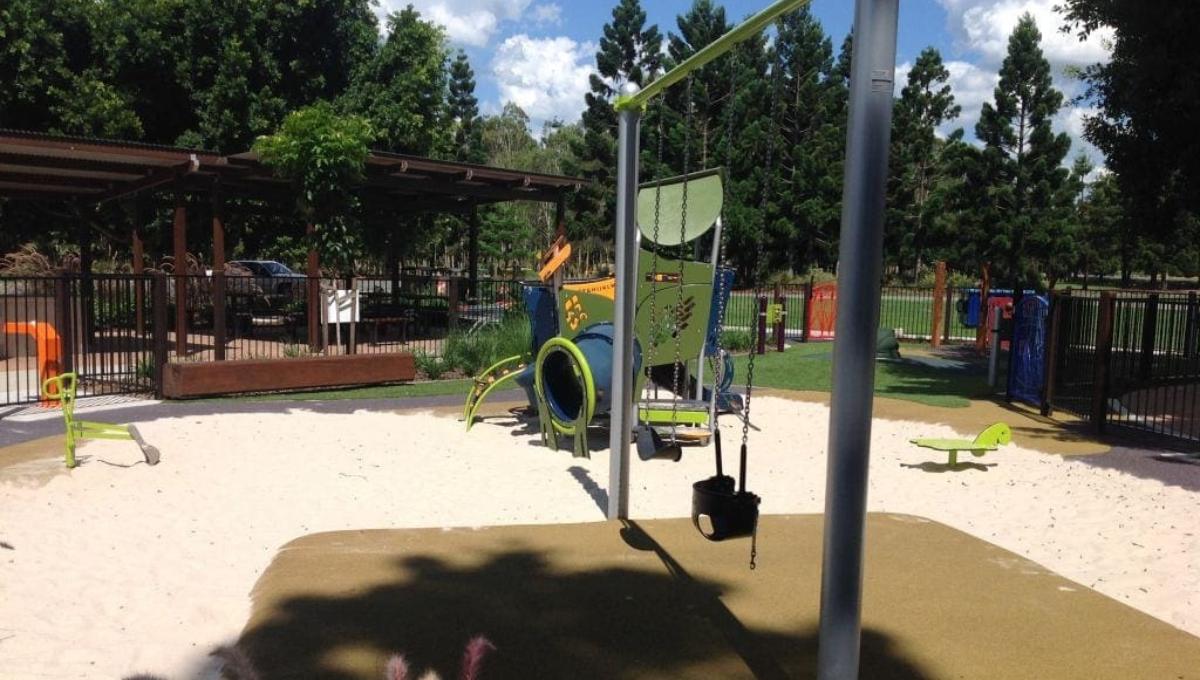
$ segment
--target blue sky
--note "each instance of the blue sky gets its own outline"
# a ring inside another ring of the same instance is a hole
[[[574,120],[581,111],[598,39],[617,0],[379,0],[380,14],[412,3],[426,18],[444,25],[453,47],[465,49],[476,73],[477,91],[484,112],[496,112],[509,100],[529,112],[536,128],[550,118]],[[927,45],[939,48],[951,74],[951,83],[964,114],[944,131],[963,126],[970,136],[982,102],[991,100],[1009,34],[1023,12],[1033,14],[1043,35],[1043,48],[1054,70],[1056,85],[1070,98],[1079,92],[1080,84],[1068,75],[1070,68],[1105,60],[1107,33],[1099,32],[1085,44],[1059,30],[1062,20],[1052,9],[1058,0],[904,0],[901,5],[897,61],[897,83],[903,84],[908,65]],[[814,0],[811,8],[837,47],[852,24],[853,0]],[[687,10],[692,0],[642,0],[650,23],[656,23],[664,34],[675,30],[675,17]],[[1081,139],[1082,119],[1089,110],[1069,105],[1060,113],[1054,125],[1073,137],[1072,155],[1082,148],[1098,165],[1103,159]],[[738,20],[766,6],[770,0],[728,0],[723,3],[731,20]]]

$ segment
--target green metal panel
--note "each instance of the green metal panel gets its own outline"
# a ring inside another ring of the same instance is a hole
[[[712,229],[721,213],[723,201],[723,189],[720,168],[642,185],[638,193],[637,220],[640,232],[648,240],[663,246],[674,246],[692,241]],[[684,191],[685,183],[687,188],[687,204],[684,210]],[[656,211],[659,235],[655,238]],[[687,223],[683,223],[685,211]]]
[[[681,261],[661,256],[657,257],[657,273],[660,280],[656,281],[651,270],[655,263],[652,253],[642,251],[639,256],[639,271],[634,335],[642,349],[642,366],[653,366],[673,363],[676,353],[676,339],[674,335],[679,318],[684,322],[678,337],[678,353],[681,359],[687,360],[698,356],[704,342],[711,313],[713,269],[710,263],[683,261],[683,306],[679,307],[678,273]],[[658,348],[652,351],[655,329],[651,326],[652,307],[657,328]]]

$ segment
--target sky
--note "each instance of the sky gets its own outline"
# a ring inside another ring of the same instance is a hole
[[[582,110],[602,26],[610,20],[615,0],[378,0],[380,16],[411,3],[424,17],[444,26],[452,48],[466,51],[476,75],[478,96],[484,113],[497,113],[507,101],[516,103],[530,115],[536,132],[547,119],[576,120]],[[1025,11],[1034,17],[1043,36],[1042,48],[1052,67],[1056,86],[1064,92],[1068,103],[1055,120],[1055,130],[1067,132],[1073,139],[1068,164],[1081,149],[1099,167],[1104,158],[1082,138],[1083,119],[1090,109],[1069,103],[1083,88],[1070,69],[1106,60],[1112,32],[1096,31],[1086,43],[1060,30],[1063,20],[1052,8],[1062,0],[902,0],[900,10],[897,62],[897,94],[904,83],[909,66],[927,45],[939,49],[945,62],[962,116],[943,127],[944,134],[962,126],[971,140],[982,103],[991,99],[1011,31]],[[833,40],[835,51],[852,24],[854,3],[849,0],[813,0],[811,9]],[[665,34],[675,31],[677,16],[687,11],[691,0],[641,0],[651,22]],[[727,0],[723,3],[730,21],[737,21],[767,6],[770,0]]]

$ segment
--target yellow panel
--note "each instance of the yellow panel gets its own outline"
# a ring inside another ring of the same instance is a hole
[[[563,285],[563,289],[576,292],[582,292],[603,297],[611,301],[615,301],[615,277],[592,281],[576,283],[568,283]]]

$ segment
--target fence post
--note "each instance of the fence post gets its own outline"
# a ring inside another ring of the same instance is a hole
[[[953,289],[947,285],[944,297],[945,298],[943,320],[943,342],[948,343],[951,337],[951,319],[955,314],[953,304]]]
[[[1200,326],[1200,306],[1198,306],[1197,292],[1189,292],[1187,300],[1186,325],[1185,328],[1185,348],[1184,352],[1186,358],[1192,358],[1200,349],[1198,346],[1200,338],[1198,338],[1198,326]]]
[[[1147,299],[1143,319],[1141,343],[1141,353],[1139,369],[1139,373],[1142,380],[1149,380],[1152,374],[1157,325],[1159,293],[1150,293]]]
[[[166,276],[160,272],[155,272],[153,276],[151,293],[152,305],[153,367],[153,375],[155,397],[159,399],[163,398],[163,386],[168,356],[168,343],[167,339],[168,331],[167,294]]]
[[[765,354],[767,317],[767,297],[761,294],[758,299],[758,315],[757,332],[756,353],[760,355]]]
[[[1042,400],[1040,411],[1043,416],[1051,416],[1053,412],[1053,403],[1055,392],[1059,359],[1061,351],[1060,343],[1062,324],[1061,318],[1062,314],[1063,301],[1069,294],[1052,292],[1050,296],[1050,317],[1045,347]]]
[[[801,342],[807,343],[810,338],[810,325],[811,303],[814,285],[812,276],[804,286],[804,293],[801,313],[802,319]]]
[[[348,333],[348,340],[347,353],[352,355],[357,353],[357,343],[356,330],[359,320],[360,311],[358,289],[358,281],[357,277],[350,277],[348,280],[348,288],[350,292],[350,319]]]
[[[930,336],[931,336],[931,346],[935,348],[940,347],[943,341],[939,332],[943,325],[942,318],[948,312],[944,304],[945,300],[947,271],[945,261],[939,261],[936,263]]]
[[[775,321],[774,331],[777,351],[781,352],[785,351],[786,320],[786,299],[783,294],[781,284],[777,283],[775,287],[775,298],[774,302],[778,305],[779,314]]]
[[[68,275],[63,274],[55,279],[55,318],[60,345],[59,349],[60,363],[59,373],[74,372],[74,332],[72,322],[73,318],[71,306],[70,279]],[[49,376],[39,376],[41,380]],[[38,390],[42,388],[39,383]],[[38,351],[42,351],[39,346]]]
[[[1107,398],[1114,324],[1115,298],[1112,293],[1106,291],[1101,294],[1099,304],[1095,347],[1093,381],[1093,399],[1091,411],[1093,425],[1098,432],[1104,432],[1108,410]]]

